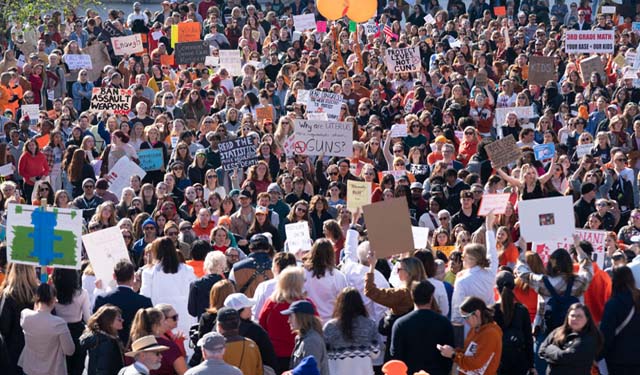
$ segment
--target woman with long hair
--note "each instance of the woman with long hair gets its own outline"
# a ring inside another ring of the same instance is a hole
[[[187,366],[185,358],[177,344],[165,336],[168,329],[167,319],[162,311],[156,308],[148,308],[144,309],[139,309],[135,315],[131,326],[130,343],[126,346],[130,348],[132,343],[138,339],[150,335],[154,336],[158,344],[170,348],[162,353],[161,364],[160,368],[156,370],[158,374],[172,374],[183,375],[187,370]]]
[[[199,183],[204,184],[207,182],[205,177],[207,169],[208,171],[207,164],[206,151],[203,149],[197,151],[193,160],[191,164],[188,165],[187,172],[188,177],[193,184]]]
[[[280,238],[279,232],[277,228],[271,224],[271,219],[270,221],[271,214],[268,208],[263,206],[256,206],[255,213],[253,221],[248,230],[246,238],[251,238],[253,235],[263,233],[268,233],[271,235],[272,245],[275,251],[280,251],[282,248],[282,242]]]
[[[115,206],[112,201],[105,201],[96,207],[96,212],[91,219],[90,222],[92,224],[94,223],[98,225],[98,228],[103,229],[109,228],[115,226],[117,223],[116,211]]]
[[[481,298],[470,296],[465,299],[459,307],[460,310],[458,314],[463,317],[464,321],[469,327],[469,332],[465,339],[463,349],[455,349],[448,345],[436,345],[442,356],[447,358],[451,358],[461,372],[466,373],[471,373],[480,370],[485,374],[497,374],[503,347],[501,338],[502,332],[500,328],[494,320],[493,313],[493,309],[489,308]]]
[[[323,233],[323,228],[326,221],[334,218],[334,216],[329,213],[329,205],[327,200],[324,196],[320,195],[315,195],[310,199],[309,210],[309,216],[313,227],[313,231],[318,238],[325,237]]]
[[[203,183],[204,187],[204,199],[207,200],[212,193],[217,193],[221,198],[225,198],[227,194],[226,189],[220,185],[219,179],[215,169],[211,168],[206,171],[205,176],[205,182]]]
[[[259,323],[266,331],[270,339],[273,344],[276,355],[276,372],[280,373],[289,369],[290,361],[294,346],[295,336],[289,328],[286,317],[280,313],[289,308],[292,303],[301,300],[308,299],[304,293],[305,275],[304,271],[299,267],[290,266],[282,270],[278,277],[274,292],[272,294],[264,305],[259,315]]]
[[[604,338],[603,350],[601,354],[605,359],[610,374],[631,374],[640,373],[640,361],[634,348],[640,333],[640,291],[636,286],[633,273],[629,267],[625,266],[613,267],[612,286],[612,294],[605,306],[604,313],[600,325],[600,329]]]
[[[184,118],[188,123],[192,123],[195,125],[189,127],[194,128],[196,124],[200,123],[201,119],[208,114],[201,96],[198,90],[192,89],[189,94],[182,108],[184,114]]]
[[[70,356],[77,350],[66,322],[60,317],[53,315],[52,311],[56,308],[56,288],[46,283],[41,283],[36,290],[33,310],[27,308],[22,311],[20,324],[24,332],[25,344],[19,359],[18,364],[26,374],[68,374],[65,356]]]
[[[45,155],[41,152],[35,139],[29,139],[24,144],[23,150],[18,163],[18,173],[23,177],[24,183],[24,197],[29,204],[31,201],[31,197],[36,181],[44,178],[48,176],[50,172],[49,165]]]
[[[536,316],[538,305],[538,294],[526,283],[518,276],[515,281],[516,287],[514,291],[517,300],[525,306],[528,310],[531,323],[533,324]],[[525,251],[524,258],[525,262],[529,267],[533,273],[543,275],[547,274],[543,263],[538,253],[531,251]]]
[[[87,159],[85,151],[79,148],[74,151],[70,162],[67,171],[69,182],[73,185],[72,194],[75,197],[79,196],[83,194],[82,183],[86,178],[95,178],[95,173],[93,168]]]
[[[548,364],[547,375],[565,374],[589,375],[597,355],[603,346],[603,338],[595,323],[587,306],[580,303],[575,303],[569,307],[563,324],[551,332],[542,344],[538,353]]]
[[[62,158],[65,150],[62,133],[54,130],[50,134],[49,143],[43,148],[42,152],[47,159],[50,172],[50,178],[53,189],[52,193],[61,189],[63,184],[62,167]]]
[[[35,185],[34,190],[32,194],[31,200],[33,205],[39,206],[44,199],[50,207],[54,202],[54,191],[51,185],[48,181],[44,180],[39,180]]]
[[[230,295],[236,292],[234,283],[225,279],[217,281],[210,289],[209,296],[209,305],[205,312],[200,316],[198,330],[200,338],[214,329],[218,310],[224,307],[224,300]]]
[[[154,263],[152,267],[144,269],[142,273],[142,282],[140,290],[140,294],[151,298],[154,303],[164,303],[169,304],[175,307],[181,317],[179,324],[179,329],[183,332],[188,332],[190,327],[196,321],[188,313],[188,295],[187,291],[191,282],[197,280],[192,268],[180,262],[174,241],[168,237],[162,237],[154,240],[151,245],[151,250],[154,257]]]
[[[380,349],[379,336],[377,330],[377,323],[370,319],[359,291],[351,286],[342,290],[338,296],[333,314],[333,318],[326,323],[323,329],[324,337],[327,344],[328,362],[331,374],[347,374],[360,375],[371,374],[372,364],[372,359],[378,356]]]
[[[256,188],[256,194],[266,192],[268,187],[271,183],[271,176],[269,172],[269,166],[266,161],[261,160],[254,165],[249,168],[247,178],[245,184],[250,181],[254,183]]]
[[[162,150],[162,164],[160,169],[155,171],[148,171],[142,182],[156,184],[161,181],[166,170],[166,164],[169,158],[168,152],[166,144],[162,141],[160,132],[156,126],[149,126],[144,129],[145,141],[140,146],[140,150],[151,149],[158,149]]]
[[[86,329],[78,341],[82,349],[88,352],[88,361],[87,374],[116,375],[124,365],[123,344],[118,336],[118,332],[123,329],[123,323],[122,312],[118,307],[108,304],[101,307],[89,318]]]

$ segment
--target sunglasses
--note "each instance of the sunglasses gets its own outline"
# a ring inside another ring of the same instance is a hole
[[[464,320],[468,320],[470,318],[474,315],[475,311],[467,314],[461,314],[461,315]]]
[[[169,236],[177,236],[178,234],[178,232],[174,231],[169,231],[171,232],[166,232],[166,235]]]
[[[180,314],[176,314],[176,315],[169,317],[167,317],[167,319],[171,319],[175,321],[178,321],[179,315]]]

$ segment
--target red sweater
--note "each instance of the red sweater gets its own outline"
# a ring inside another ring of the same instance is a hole
[[[281,312],[289,308],[290,303],[286,302],[274,302],[270,297],[263,307],[259,315],[259,323],[267,332],[270,339],[273,344],[275,353],[277,357],[291,357],[294,348],[295,335],[291,330],[288,321],[288,316],[282,315]],[[306,299],[310,302],[312,300]]]
[[[591,282],[584,295],[584,300],[592,315],[594,322],[599,325],[604,312],[604,306],[611,296],[612,288],[612,283],[611,279],[607,273],[599,268],[597,264],[593,262],[593,277]]]
[[[50,171],[48,163],[45,156],[42,152],[39,152],[35,155],[33,155],[28,152],[23,152],[19,160],[18,166],[18,170],[19,174],[23,177],[26,184],[30,185],[34,185],[34,182],[30,181],[30,177],[43,177],[48,175]]]

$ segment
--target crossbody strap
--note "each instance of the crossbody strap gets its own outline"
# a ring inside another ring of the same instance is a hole
[[[635,314],[635,306],[632,306],[632,308],[630,312],[626,318],[615,330],[615,336],[619,335],[622,330],[628,325]],[[0,310],[1,312],[1,308]]]

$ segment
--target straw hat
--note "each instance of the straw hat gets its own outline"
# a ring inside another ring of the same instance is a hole
[[[125,353],[126,356],[130,357],[134,357],[138,354],[144,352],[160,352],[165,351],[169,349],[169,347],[158,344],[155,337],[150,335],[138,339],[132,343],[132,351]]]

